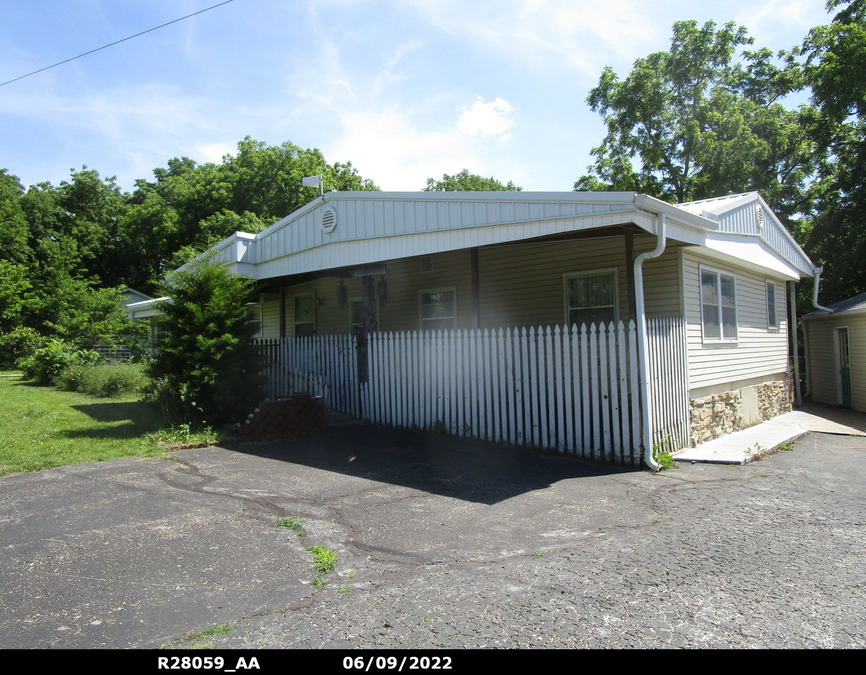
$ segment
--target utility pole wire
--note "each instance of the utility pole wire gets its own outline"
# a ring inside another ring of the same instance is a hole
[[[234,2],[234,0],[225,0],[217,4],[165,23],[116,41],[45,67],[26,74],[0,84],[1,87],[44,71],[88,55],[148,33],[208,11],[229,3]]]

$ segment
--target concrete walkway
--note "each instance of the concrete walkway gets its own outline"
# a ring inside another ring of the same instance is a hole
[[[685,450],[675,455],[674,459],[679,462],[702,462],[726,464],[744,464],[778,451],[781,447],[798,439],[810,432],[846,435],[866,435],[866,415],[846,409],[814,403],[807,403],[802,407],[744,430],[727,435]]]

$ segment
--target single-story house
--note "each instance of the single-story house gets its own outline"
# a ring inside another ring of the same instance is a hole
[[[862,294],[837,303],[829,305],[824,310],[816,310],[802,317],[803,323],[807,376],[812,400],[827,404],[849,407],[866,413],[866,294]]]
[[[675,450],[753,424],[791,408],[793,393],[789,329],[795,321],[786,307],[796,281],[819,272],[757,192],[674,205],[634,192],[421,192],[328,192],[256,235],[236,232],[205,254],[260,282],[259,300],[251,310],[262,340],[282,341],[273,353],[285,371],[315,372],[330,390],[330,405],[374,421],[543,447],[611,461],[654,465],[652,446]],[[129,305],[137,316],[146,316],[156,308],[154,302]]]

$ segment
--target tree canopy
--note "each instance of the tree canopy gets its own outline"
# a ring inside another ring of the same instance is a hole
[[[790,68],[812,92],[811,106],[802,116],[803,125],[815,149],[817,160],[817,177],[809,191],[811,210],[801,235],[805,247],[815,262],[825,266],[822,296],[825,302],[833,302],[866,292],[866,228],[862,225],[866,207],[866,75],[866,1],[830,0],[827,8],[839,10],[830,24],[813,28],[800,46],[789,55]]]
[[[506,184],[492,177],[486,178],[476,174],[470,174],[466,168],[459,173],[454,175],[443,174],[442,180],[438,181],[431,177],[427,179],[427,184],[424,190],[429,192],[462,191],[522,191],[521,187],[514,185],[511,180]]]
[[[361,176],[351,163],[328,164],[319,150],[300,148],[289,142],[273,147],[247,137],[238,143],[237,153],[225,156],[220,164],[199,164],[187,157],[169,159],[165,167],[154,168],[152,180],[138,179],[131,193],[121,191],[113,177],[102,178],[96,170],[83,167],[57,186],[44,182],[25,190],[16,176],[0,168],[0,343],[7,354],[19,354],[24,345],[38,344],[38,338],[58,338],[85,349],[101,341],[117,343],[135,332],[122,311],[120,291],[128,286],[153,295],[163,276],[237,230],[255,233],[319,196],[316,189],[301,186],[302,177],[322,173],[326,190],[378,190],[371,180]]]
[[[629,75],[622,81],[610,67],[605,68],[596,87],[591,90],[587,99],[592,110],[602,115],[608,132],[600,145],[591,151],[597,160],[575,184],[575,190],[635,190],[677,203],[737,192],[759,190],[778,214],[789,216],[801,209],[802,195],[810,172],[811,146],[799,122],[799,116],[776,101],[792,87],[787,69],[775,65],[770,50],[743,51],[742,62],[734,61],[739,49],[753,43],[745,28],[728,23],[719,28],[712,20],[699,27],[696,21],[675,22],[670,50],[638,59]]]

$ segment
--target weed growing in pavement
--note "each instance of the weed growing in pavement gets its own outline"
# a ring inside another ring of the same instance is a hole
[[[335,570],[338,560],[336,552],[324,546],[316,545],[307,549],[313,556],[314,562],[313,566],[318,576],[327,574]]]
[[[670,437],[665,437],[663,441],[657,444],[653,445],[653,457],[659,466],[661,470],[673,469],[678,467],[672,455],[673,443]]]
[[[279,527],[288,528],[294,530],[299,538],[306,538],[306,532],[302,528],[302,526],[304,521],[300,518],[296,517],[281,518],[276,525]]]
[[[235,627],[233,623],[226,623],[213,626],[207,629],[190,633],[185,636],[186,641],[190,643],[197,643],[190,646],[191,649],[209,649],[214,647],[214,638],[227,634],[233,631]]]

